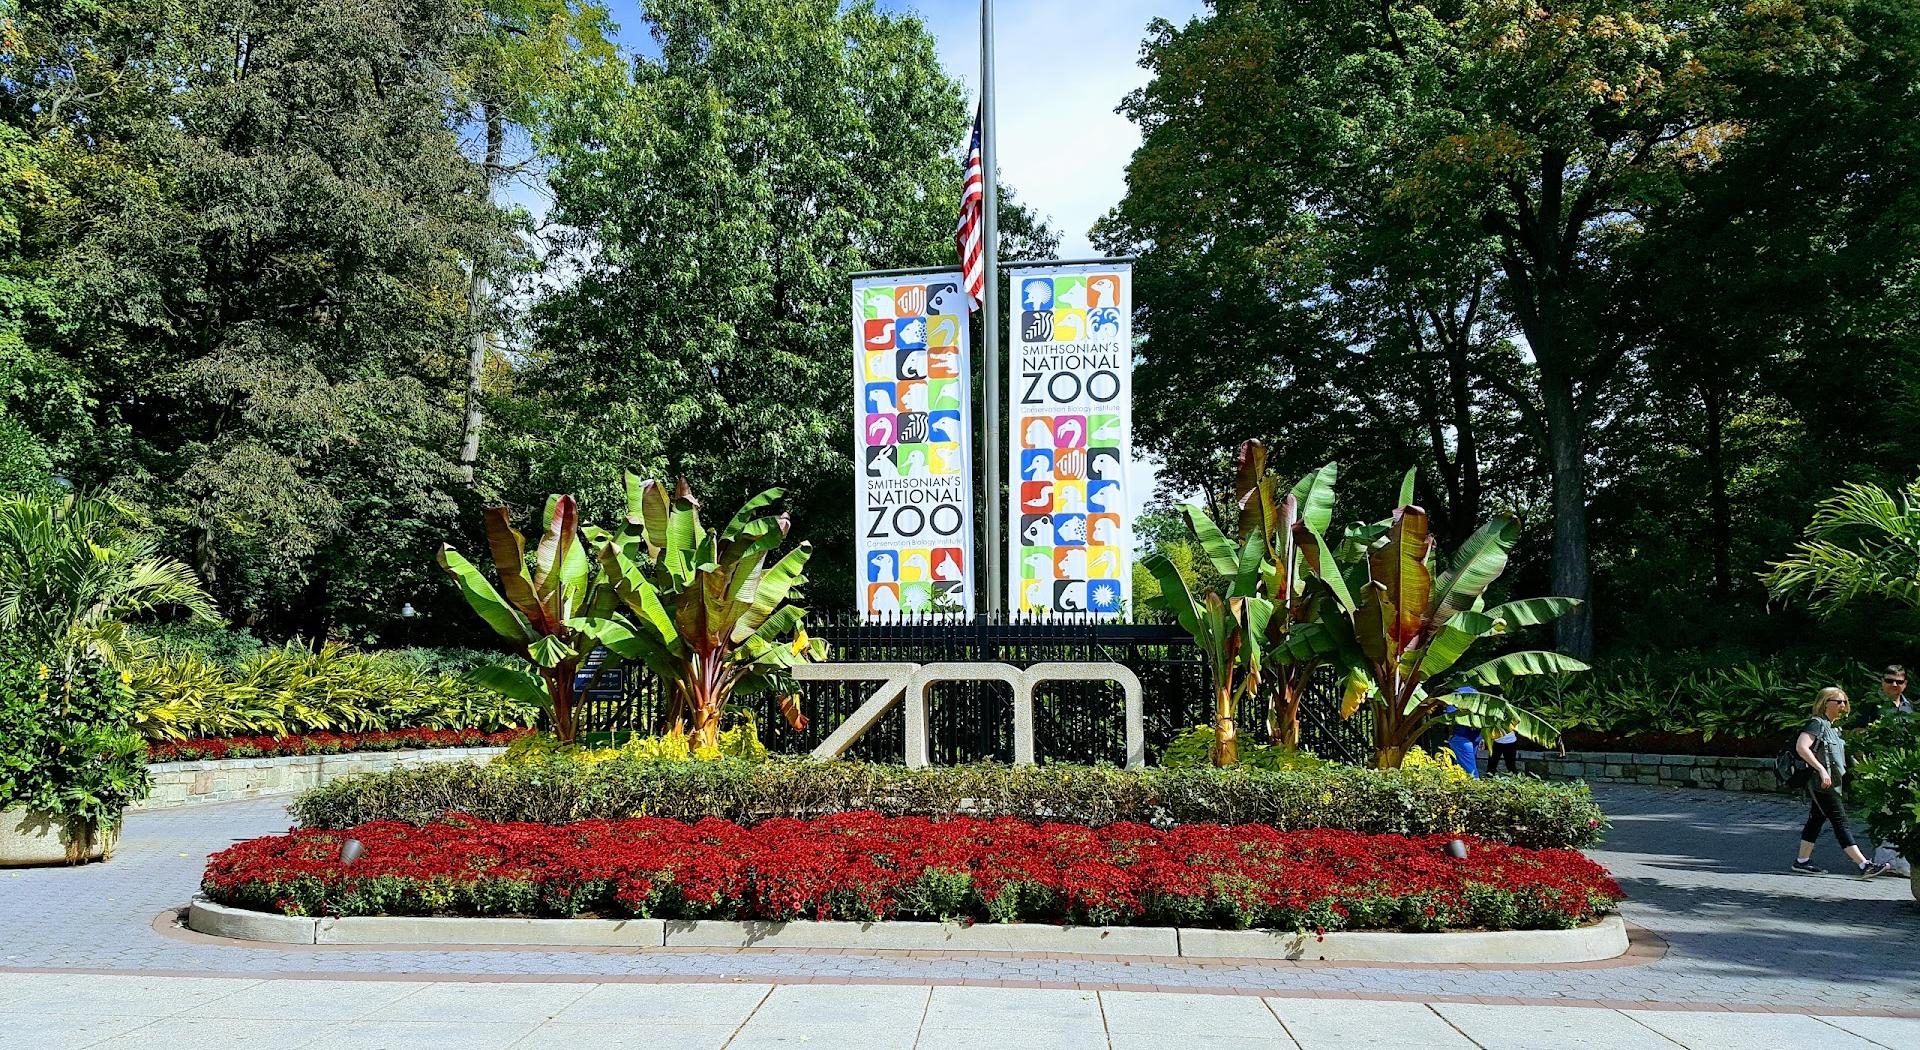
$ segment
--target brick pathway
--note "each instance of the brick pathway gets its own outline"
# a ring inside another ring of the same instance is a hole
[[[1593,854],[1616,873],[1633,898],[1623,910],[1630,921],[1657,932],[1668,943],[1666,957],[1640,965],[1495,969],[1081,959],[1070,957],[862,953],[645,951],[284,949],[236,946],[154,928],[154,917],[191,897],[205,854],[240,839],[283,829],[288,819],[278,802],[258,801],[132,815],[115,860],[105,865],[0,872],[0,970],[55,969],[213,975],[437,975],[492,980],[813,982],[952,986],[1000,983],[1033,987],[1351,996],[1471,1003],[1690,1004],[1817,1011],[1914,1011],[1920,1003],[1920,913],[1904,880],[1860,881],[1784,874],[1801,814],[1790,801],[1773,797],[1604,785],[1595,790],[1616,825],[1605,848]],[[1838,866],[1838,853],[1823,845],[1822,857]]]

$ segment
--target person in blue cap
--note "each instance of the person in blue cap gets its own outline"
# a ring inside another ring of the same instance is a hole
[[[1482,735],[1480,729],[1461,723],[1455,723],[1446,744],[1453,754],[1457,764],[1471,776],[1478,778],[1477,751]],[[1455,690],[1455,695],[1468,694],[1477,695],[1477,690],[1470,686],[1463,686]],[[1450,703],[1445,709],[1450,714],[1456,713],[1458,708]]]

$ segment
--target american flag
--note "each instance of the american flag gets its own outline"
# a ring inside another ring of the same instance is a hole
[[[962,193],[955,238],[965,286],[974,310],[978,310],[983,301],[985,285],[985,263],[983,246],[984,182],[981,159],[981,134],[980,113],[976,111],[969,150],[964,169]]]

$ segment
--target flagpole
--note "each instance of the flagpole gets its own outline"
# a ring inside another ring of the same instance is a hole
[[[986,512],[986,608],[990,613],[1002,611],[1004,599],[1002,527],[1002,448],[1000,350],[999,274],[997,227],[997,175],[995,141],[993,0],[981,0],[980,90],[981,162],[983,181],[983,251],[985,267],[983,350],[985,415],[983,428],[986,464],[985,508]]]

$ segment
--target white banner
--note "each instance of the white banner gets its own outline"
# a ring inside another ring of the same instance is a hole
[[[900,615],[969,616],[974,611],[971,428],[967,301],[958,271],[857,279],[852,284],[853,390],[856,424],[855,469],[858,603],[864,617]]]
[[[1123,616],[1131,603],[1132,525],[1126,481],[1131,457],[1131,272],[1128,263],[1024,268],[1011,271],[1008,464],[1009,488],[1009,609],[1025,613]]]

